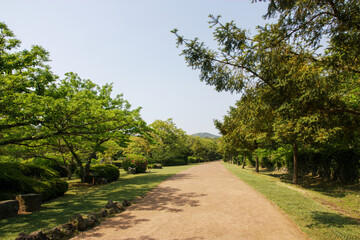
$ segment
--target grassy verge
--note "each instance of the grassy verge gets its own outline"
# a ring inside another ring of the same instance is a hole
[[[314,200],[311,195],[311,192],[302,188],[282,182],[279,179],[262,174],[257,174],[250,170],[244,170],[237,166],[224,163],[225,167],[249,185],[261,193],[271,201],[281,208],[286,214],[290,216],[303,232],[313,239],[360,239],[360,222],[358,218],[347,216],[332,209]]]
[[[118,181],[105,185],[90,187],[73,187],[62,197],[43,203],[40,212],[27,215],[20,215],[16,217],[5,219],[0,221],[0,239],[15,239],[20,232],[29,233],[40,229],[45,230],[67,222],[72,215],[76,213],[83,214],[96,211],[105,206],[108,200],[119,201],[124,199],[133,200],[138,197],[143,195],[163,181],[173,175],[192,166],[188,165],[186,166],[166,167],[162,169],[151,169],[149,173],[133,175],[122,174]],[[73,179],[70,184],[77,183]]]

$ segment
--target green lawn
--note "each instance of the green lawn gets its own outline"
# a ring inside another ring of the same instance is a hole
[[[258,174],[251,170],[247,169],[241,169],[241,167],[225,163],[224,162],[225,167],[249,185],[261,193],[278,206],[291,217],[300,228],[304,232],[312,239],[360,239],[360,220],[356,217],[347,216],[329,208],[314,199],[315,193],[318,199],[326,199],[330,196],[324,196],[319,192],[310,191],[300,187],[282,182],[277,178],[268,176],[263,174]],[[350,198],[360,198],[360,195],[355,194]],[[359,208],[359,205],[355,206],[351,206],[351,208]]]
[[[108,200],[119,201],[124,199],[133,200],[138,197],[143,195],[163,181],[173,175],[179,172],[189,168],[194,165],[189,165],[185,166],[165,167],[162,169],[150,169],[150,173],[131,175],[126,175],[122,170],[120,180],[106,185],[87,187],[78,187],[70,188],[65,196],[43,203],[41,211],[27,215],[20,215],[16,217],[5,219],[0,221],[0,239],[15,239],[20,232],[29,233],[40,229],[45,230],[67,222],[72,215],[76,213],[83,214],[96,211],[105,206]],[[70,184],[76,183],[73,179]]]

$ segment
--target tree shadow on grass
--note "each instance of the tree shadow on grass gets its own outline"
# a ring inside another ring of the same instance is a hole
[[[315,211],[316,212],[312,212],[312,217],[315,222],[315,223],[306,226],[310,228],[314,227],[321,226],[333,227],[342,228],[348,225],[352,225],[359,226],[360,228],[360,220],[355,218],[348,217],[340,214],[327,212]]]

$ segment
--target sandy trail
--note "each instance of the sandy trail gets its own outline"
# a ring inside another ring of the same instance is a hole
[[[158,240],[162,239],[166,240],[235,239],[306,239],[305,235],[299,231],[290,219],[264,197],[255,191],[231,173],[219,162],[212,162],[193,167],[175,175],[162,183],[137,203],[128,208],[125,212],[103,221],[101,225],[89,231],[77,235],[74,239],[85,239]]]

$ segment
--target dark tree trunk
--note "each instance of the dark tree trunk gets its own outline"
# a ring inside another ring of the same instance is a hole
[[[244,151],[243,161],[242,165],[242,169],[244,169],[246,160],[246,154]]]
[[[256,157],[255,156],[256,162],[256,169],[255,169],[258,174],[259,172],[259,159],[257,155],[255,155]]]
[[[293,182],[294,184],[298,184],[298,148],[296,143],[294,143],[293,148],[294,153],[293,154],[294,160],[293,177]]]

